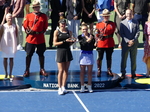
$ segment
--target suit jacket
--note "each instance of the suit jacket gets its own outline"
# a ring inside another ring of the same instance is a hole
[[[127,48],[128,44],[128,41],[134,39],[134,45],[138,45],[138,38],[140,33],[139,30],[139,25],[137,21],[133,19],[132,20],[132,32],[130,32],[129,28],[128,21],[129,20],[125,19],[120,23],[120,35],[122,38],[122,46],[126,46]]]
[[[73,5],[72,0],[66,0],[66,6],[67,10],[66,8],[67,12],[67,18],[68,20],[72,20],[74,16],[78,16],[78,19],[81,19],[82,5],[82,0],[76,0],[76,6],[74,9]],[[75,8],[77,14],[75,15],[73,15],[74,11]]]
[[[59,14],[60,12],[64,12],[65,14],[66,8],[66,0],[62,0],[62,4],[61,5],[60,0],[50,0],[51,10],[52,8],[51,17],[52,19],[56,19],[55,18],[55,17],[59,18]],[[53,18],[53,17],[54,17],[54,18]]]
[[[15,17],[19,18],[23,18],[24,16],[24,8],[26,4],[26,0],[15,0],[17,1],[13,0],[11,1],[11,5],[13,8],[13,12],[12,13]]]

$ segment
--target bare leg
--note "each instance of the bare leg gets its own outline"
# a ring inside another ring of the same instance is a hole
[[[150,76],[150,57],[147,58],[147,64],[146,62],[147,68],[147,72],[146,76]]]
[[[86,66],[84,65],[80,65],[80,71],[81,69],[80,74],[80,78],[81,86],[84,86],[84,80],[85,70]]]
[[[58,85],[60,89],[62,85],[63,71],[64,73],[64,66],[63,65],[65,64],[61,63],[57,63],[58,69]]]
[[[13,63],[13,58],[10,58],[9,66],[10,70],[9,77],[12,78],[12,72],[14,61]]]
[[[91,85],[92,83],[92,73],[93,65],[89,65],[87,66],[88,68],[88,85]]]
[[[8,75],[7,68],[7,59],[9,58],[5,58],[4,57],[3,62],[5,73],[5,77],[6,79]]]
[[[90,29],[90,34],[93,34],[93,23],[92,23],[89,25]]]
[[[68,71],[70,64],[70,62],[65,62],[64,65],[65,68],[64,69],[63,75],[62,86],[65,87],[66,86],[66,82],[68,77]]]

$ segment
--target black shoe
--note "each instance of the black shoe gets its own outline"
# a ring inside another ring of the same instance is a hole
[[[48,76],[48,73],[43,69],[40,70],[40,75],[42,75],[46,77]]]
[[[121,78],[124,79],[125,79],[126,75],[124,74],[122,74]]]
[[[132,79],[137,79],[139,78],[135,75],[137,74],[132,74]]]
[[[147,76],[146,77],[146,78],[150,78],[150,75],[149,75]]]
[[[113,74],[111,70],[112,69],[108,69],[107,71],[107,75],[112,76],[113,76]]]
[[[29,73],[30,75],[29,71],[25,71],[25,74],[24,72],[23,77],[29,77]]]

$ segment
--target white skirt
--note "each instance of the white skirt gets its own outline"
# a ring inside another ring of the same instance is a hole
[[[2,58],[14,58],[15,54],[14,52],[13,54],[13,50],[12,47],[8,47],[7,49],[8,51],[7,52],[9,53],[2,52]]]
[[[94,63],[93,54],[84,53],[80,53],[79,61],[80,65],[93,65]]]

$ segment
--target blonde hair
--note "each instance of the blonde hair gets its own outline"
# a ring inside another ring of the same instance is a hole
[[[85,26],[88,27],[88,25],[84,22],[82,22],[81,25],[81,27]]]
[[[9,14],[6,14],[6,19],[11,16],[13,15],[11,13],[7,13]]]

